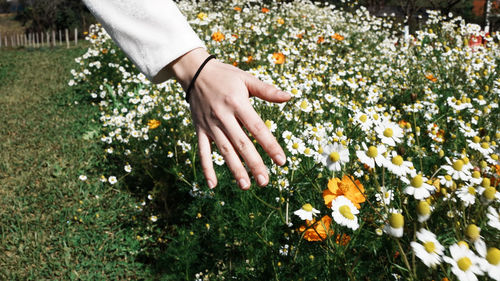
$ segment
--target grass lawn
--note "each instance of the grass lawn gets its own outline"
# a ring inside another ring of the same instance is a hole
[[[71,69],[74,65],[73,58],[85,52],[85,44],[75,48],[0,51],[0,280],[82,279],[87,280],[149,279],[148,268],[136,260],[141,247],[135,238],[140,227],[134,219],[136,199],[129,193],[91,179],[99,178],[98,171],[103,170],[97,133],[97,110],[86,101],[74,103],[79,98],[67,85]],[[87,175],[90,180],[82,181],[78,179],[80,175]]]

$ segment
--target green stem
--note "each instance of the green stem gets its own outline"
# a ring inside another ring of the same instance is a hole
[[[400,251],[403,258],[403,260],[410,274],[410,280],[415,280],[414,277],[413,273],[404,250],[403,249],[399,240],[399,239],[395,238],[396,241]]]

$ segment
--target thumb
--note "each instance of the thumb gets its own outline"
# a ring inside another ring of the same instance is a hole
[[[274,86],[263,82],[251,74],[247,75],[245,80],[245,84],[251,96],[254,96],[267,101],[272,102],[281,103],[290,100],[291,96],[289,93],[282,91],[278,89]]]

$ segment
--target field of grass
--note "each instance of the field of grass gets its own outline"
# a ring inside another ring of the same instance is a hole
[[[80,175],[97,177],[96,170],[102,171],[100,152],[97,142],[91,139],[97,129],[96,117],[97,109],[87,102],[74,102],[79,99],[67,87],[69,72],[74,65],[73,59],[85,51],[84,47],[68,49],[55,49],[0,51],[0,280],[67,280],[71,279],[98,280],[141,279],[147,277],[147,268],[135,260],[140,248],[136,238],[137,226],[134,222],[135,200],[129,193],[95,182],[78,180]]]

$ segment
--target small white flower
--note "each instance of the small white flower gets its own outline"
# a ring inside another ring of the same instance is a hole
[[[304,204],[301,209],[295,211],[294,214],[298,216],[303,220],[309,220],[311,221],[315,215],[320,213],[320,211],[314,208],[313,208],[311,204],[307,203],[308,204]]]
[[[117,183],[117,178],[115,176],[111,176],[108,178],[108,182],[113,185],[116,183]]]
[[[362,163],[367,165],[371,168],[375,168],[375,165],[380,166],[386,166],[387,159],[382,155],[387,151],[387,148],[383,145],[373,146],[367,147],[365,143],[362,143],[363,150],[360,150],[356,152],[356,154],[359,159]]]
[[[395,123],[390,121],[381,121],[375,128],[377,135],[381,140],[381,142],[390,146],[395,146],[396,144],[401,142],[401,138],[403,137],[403,131],[398,124]]]
[[[87,176],[85,175],[80,175],[79,178],[79,180],[84,181],[88,180],[87,179]]]
[[[330,171],[340,171],[343,164],[349,162],[349,150],[343,145],[339,143],[334,143],[334,144],[326,146],[323,151],[323,157],[325,157],[326,161],[326,165]]]
[[[423,243],[411,242],[411,246],[414,251],[416,256],[421,259],[424,264],[428,267],[434,267],[437,265],[441,264],[444,248],[439,242],[436,238],[435,234],[427,230],[422,228],[416,233],[417,239]]]
[[[153,216],[150,217],[150,219],[152,222],[156,222],[158,219],[158,217],[153,215]]]
[[[132,169],[131,165],[128,164],[124,166],[124,170],[128,173],[129,173],[133,170]]]
[[[332,201],[332,216],[336,223],[341,225],[346,226],[354,230],[358,229],[359,226],[356,214],[360,212],[354,205],[347,197],[343,196],[339,196]]]
[[[445,256],[443,258],[444,261],[448,263],[452,266],[452,271],[457,277],[460,281],[464,281],[477,280],[477,275],[482,275],[482,272],[479,266],[479,258],[470,250],[464,245],[454,244],[449,247],[451,257]]]
[[[404,191],[406,194],[413,195],[416,200],[422,200],[428,198],[435,191],[435,187],[427,183],[426,184],[427,178],[421,175],[422,174],[417,174],[414,169],[407,178],[405,177],[401,178],[402,182],[408,183]]]

